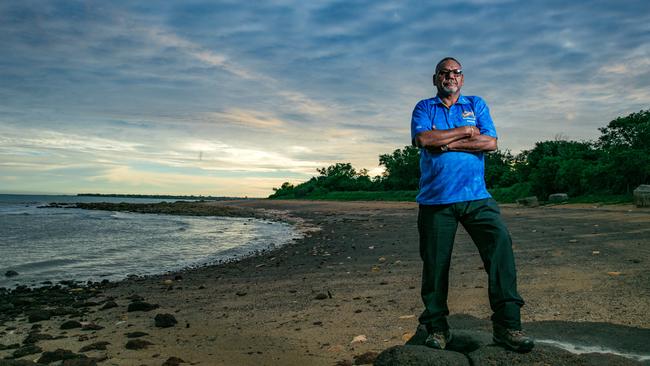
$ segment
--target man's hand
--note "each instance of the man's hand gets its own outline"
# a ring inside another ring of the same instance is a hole
[[[413,144],[418,147],[429,149],[430,151],[438,149],[445,145],[448,145],[456,141],[469,138],[480,135],[480,132],[478,128],[474,126],[462,126],[456,128],[445,130],[436,130],[436,129],[419,133],[414,139]]]
[[[497,142],[496,138],[486,135],[482,135],[480,134],[473,137],[457,140],[447,145],[448,149],[447,151],[469,152],[493,151],[497,149]]]

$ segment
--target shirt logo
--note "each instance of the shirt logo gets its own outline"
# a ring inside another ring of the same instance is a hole
[[[462,114],[462,118],[475,117],[473,111],[464,111]]]

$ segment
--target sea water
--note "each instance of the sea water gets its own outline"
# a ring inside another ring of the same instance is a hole
[[[0,195],[0,287],[11,287],[22,284],[36,287],[44,281],[76,280],[81,281],[121,280],[130,275],[151,275],[240,258],[256,251],[282,246],[301,236],[291,226],[285,223],[249,218],[187,216],[131,213],[63,208],[38,208],[43,205],[52,202],[137,202],[146,203],[159,202],[164,200],[104,197]],[[18,272],[18,276],[6,278],[5,273],[10,270]]]

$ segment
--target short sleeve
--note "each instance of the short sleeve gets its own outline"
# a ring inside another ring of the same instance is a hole
[[[479,129],[481,134],[487,135],[496,138],[498,137],[492,118],[490,114],[489,108],[483,99],[479,97],[475,97],[474,102],[473,108],[476,116],[477,126]]]
[[[430,117],[430,113],[427,100],[421,100],[415,107],[412,114],[411,125],[411,141],[414,141],[416,135],[422,132],[432,130],[432,122]]]

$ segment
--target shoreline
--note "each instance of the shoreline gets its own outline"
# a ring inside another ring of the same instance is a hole
[[[99,365],[162,365],[170,356],[201,365],[329,365],[349,360],[368,352],[379,352],[391,346],[403,344],[414,335],[421,306],[419,298],[419,263],[414,226],[417,207],[413,202],[328,202],[260,200],[240,202],[210,202],[205,205],[233,205],[245,208],[270,210],[304,220],[304,224],[322,230],[309,232],[301,239],[269,252],[230,263],[117,282],[97,292],[89,301],[97,303],[78,317],[60,316],[34,323],[23,320],[4,322],[0,328],[2,344],[22,342],[32,331],[31,325],[41,324],[39,333],[64,338],[39,340],[36,344],[46,351],[62,348],[77,353],[80,347],[100,341],[110,342],[106,349],[83,352],[90,357],[106,358]],[[502,206],[504,217],[512,232],[518,264],[520,289],[527,302],[522,314],[524,323],[544,335],[543,322],[605,324],[601,330],[624,328],[629,333],[627,351],[631,352],[640,347],[634,340],[635,334],[650,329],[647,276],[647,246],[637,245],[639,232],[649,228],[650,214],[647,210],[609,210],[533,209]],[[450,294],[450,311],[457,316],[465,313],[481,328],[489,315],[484,277],[476,251],[461,228],[454,253]],[[69,318],[104,326],[97,330],[60,330],[61,324]],[[136,331],[149,334],[140,338],[154,344],[138,350],[126,349],[127,334]],[[135,294],[157,307],[148,311],[127,311]],[[172,314],[178,324],[167,328],[155,327],[156,314]],[[115,308],[98,310],[110,301],[117,303]],[[0,357],[11,355],[13,350],[0,350]],[[38,359],[38,353],[20,359]],[[353,341],[362,334],[367,341]],[[639,264],[630,260],[641,257]],[[599,248],[601,255],[591,254]]]

